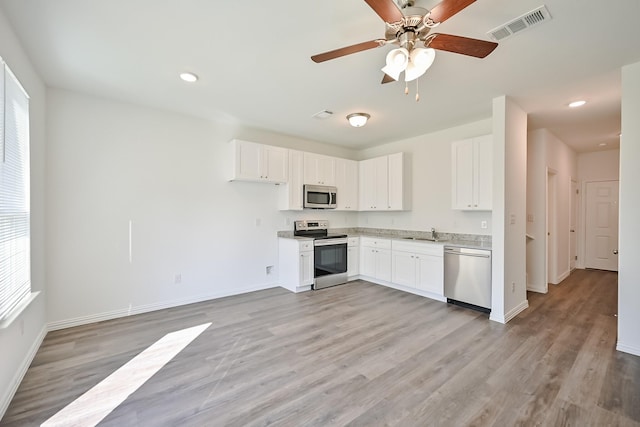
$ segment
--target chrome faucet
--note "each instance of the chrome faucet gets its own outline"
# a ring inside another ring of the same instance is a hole
[[[431,240],[436,240],[437,238],[437,234],[435,228],[431,228]]]

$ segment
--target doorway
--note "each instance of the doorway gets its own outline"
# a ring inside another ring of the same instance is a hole
[[[587,182],[585,186],[585,267],[590,268],[613,271],[618,271],[618,209],[619,181],[614,181]]]

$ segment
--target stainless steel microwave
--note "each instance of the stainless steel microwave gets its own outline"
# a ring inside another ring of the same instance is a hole
[[[337,188],[332,186],[308,185],[304,185],[303,196],[303,208],[328,209],[335,209],[337,206]]]

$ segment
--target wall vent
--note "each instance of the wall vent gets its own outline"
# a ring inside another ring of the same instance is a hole
[[[519,17],[491,30],[487,33],[494,41],[501,41],[531,27],[547,21],[551,19],[551,15],[544,5]]]

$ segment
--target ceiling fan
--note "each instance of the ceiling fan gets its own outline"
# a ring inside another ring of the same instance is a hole
[[[481,58],[486,57],[497,47],[497,43],[454,35],[430,32],[436,27],[474,2],[476,0],[444,0],[430,11],[420,7],[414,7],[414,0],[398,0],[398,5],[392,0],[364,0],[382,19],[386,23],[385,38],[368,41],[315,55],[310,58],[317,63],[390,44],[401,46],[389,52],[386,59],[386,66],[381,69],[384,73],[382,84],[398,80],[401,72],[405,71],[405,81],[411,81],[421,76],[431,65],[435,57],[435,49]],[[417,47],[418,43],[422,43],[424,48]]]

